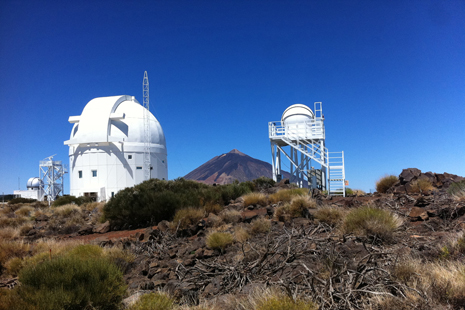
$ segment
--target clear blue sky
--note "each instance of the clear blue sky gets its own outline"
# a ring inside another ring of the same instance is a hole
[[[372,189],[376,180],[385,173],[398,175],[403,168],[416,167],[423,171],[448,172],[465,176],[465,0],[433,1],[259,1],[247,0],[175,1],[21,1],[1,0],[0,5],[0,192],[11,193],[18,188],[18,176],[23,190],[29,177],[38,176],[39,160],[51,155],[68,163],[68,148],[62,144],[69,136],[72,127],[67,117],[80,114],[87,102],[96,97],[127,94],[135,96],[141,103],[143,72],[149,71],[151,110],[161,123],[166,136],[170,179],[183,176],[211,158],[236,148],[257,159],[272,162],[266,123],[279,120],[284,109],[293,103],[303,103],[313,108],[313,102],[322,101],[326,119],[327,147],[332,151],[345,151],[346,175],[351,188]]]

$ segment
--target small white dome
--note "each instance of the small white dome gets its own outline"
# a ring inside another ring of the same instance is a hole
[[[41,179],[37,177],[32,177],[34,178],[30,178],[27,182],[27,188],[30,189],[39,189],[41,185],[43,185],[44,184],[42,180]]]
[[[289,106],[284,112],[282,116],[281,121],[289,123],[303,122],[308,121],[314,119],[314,114],[312,110],[308,107],[306,105],[300,104],[296,104]]]

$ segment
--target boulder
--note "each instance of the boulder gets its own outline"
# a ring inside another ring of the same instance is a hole
[[[403,169],[403,170],[399,176],[399,179],[402,185],[407,183],[411,181],[415,178],[419,176],[420,176],[421,172],[422,171],[416,168],[406,168],[408,169]]]
[[[110,223],[111,222],[107,221],[106,222],[95,227],[94,227],[93,231],[94,233],[98,233],[102,234],[106,233],[110,231]]]
[[[410,221],[418,221],[422,220],[424,221],[429,219],[429,217],[427,211],[419,207],[413,207],[410,213],[409,214]]]

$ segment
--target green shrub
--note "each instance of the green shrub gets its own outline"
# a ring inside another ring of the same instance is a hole
[[[106,259],[101,257],[84,257],[79,254],[70,254],[45,261],[39,264],[26,266],[20,271],[19,278],[21,284],[18,288],[18,294],[23,301],[32,306],[42,310],[67,309],[119,309],[126,288],[121,271]]]
[[[38,201],[35,199],[23,198],[19,197],[21,198],[14,198],[9,201],[8,200],[8,204],[13,204],[28,203],[32,203]]]
[[[217,249],[222,251],[229,245],[233,243],[234,239],[232,235],[233,234],[221,232],[215,232],[210,234],[209,234],[206,239],[206,245],[211,249]]]
[[[135,228],[153,225],[163,220],[172,220],[177,210],[189,207],[199,208],[206,205],[217,204],[223,205],[231,200],[233,200],[250,191],[253,186],[252,182],[237,183],[225,185],[212,186],[180,178],[172,181],[152,179],[130,188],[119,191],[103,208],[104,218],[111,221],[112,225],[122,226]]]
[[[88,203],[92,202],[92,198],[83,196],[77,197],[70,195],[66,195],[68,196],[63,196],[59,197],[52,203],[52,207],[57,207],[62,206],[68,204],[72,204],[81,205],[84,203]]]
[[[254,185],[254,190],[256,191],[260,191],[273,187],[276,183],[273,179],[262,176],[252,181]]]
[[[295,300],[287,296],[273,295],[272,297],[266,298],[258,303],[256,310],[316,310],[319,308],[312,302],[310,302],[299,299]]]
[[[370,238],[378,238],[382,240],[390,240],[392,237],[394,232],[403,222],[395,215],[388,211],[377,208],[365,206],[350,211],[345,218],[343,228],[346,233],[362,234]]]
[[[351,189],[347,187],[345,189],[345,195],[348,196],[354,195],[354,191]]]
[[[174,300],[165,293],[159,292],[151,293],[142,295],[138,301],[127,310],[169,310],[174,308]]]
[[[398,180],[398,179],[396,176],[392,175],[388,175],[379,179],[376,183],[376,191],[380,193],[386,193],[388,189],[394,185]]]

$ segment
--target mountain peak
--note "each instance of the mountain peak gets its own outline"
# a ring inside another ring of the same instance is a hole
[[[246,155],[245,154],[236,149],[234,149],[229,152],[229,153],[234,154],[244,155],[242,156]]]

